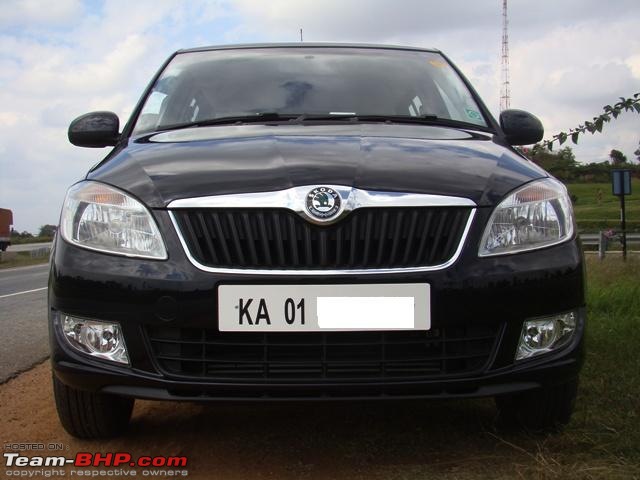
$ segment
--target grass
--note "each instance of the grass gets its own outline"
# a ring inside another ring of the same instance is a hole
[[[52,241],[54,237],[42,236],[37,236],[33,237],[22,238],[18,237],[11,237],[11,243],[14,245],[26,244],[39,243],[47,243]]]
[[[576,409],[571,422],[562,433],[545,437],[513,432],[503,432],[486,427],[487,441],[492,444],[497,457],[493,459],[493,470],[477,465],[463,475],[456,475],[449,478],[481,478],[504,479],[513,478],[566,479],[640,479],[640,353],[638,349],[640,344],[640,256],[632,255],[625,264],[620,258],[608,257],[600,262],[594,255],[587,259],[587,292],[588,320],[586,332],[587,354],[581,376]],[[469,451],[470,458],[479,453],[479,448]],[[504,455],[511,456],[511,460],[502,459]]]
[[[31,252],[27,251],[28,252],[16,252],[15,256],[6,260],[0,260],[0,270],[10,268],[22,267],[47,263],[49,258],[48,255],[41,256],[37,257],[32,257]]]
[[[640,256],[632,255],[625,264],[620,258],[608,257],[601,262],[594,255],[586,260],[588,320],[586,332],[587,352],[581,376],[576,409],[571,422],[562,433],[545,436],[496,429],[485,419],[481,420],[483,435],[473,431],[464,441],[459,433],[437,434],[444,436],[441,440],[457,446],[466,445],[462,459],[452,453],[451,466],[441,463],[439,469],[419,467],[413,472],[388,478],[501,479],[523,478],[544,479],[640,479]],[[477,418],[481,418],[483,406],[476,401],[473,405]],[[454,424],[450,431],[463,430],[463,426]],[[493,406],[485,404],[487,411]]]
[[[410,431],[410,441],[400,436],[379,439],[388,446],[396,440],[405,456],[409,455],[415,463],[414,468],[388,468],[379,478],[444,479],[552,479],[573,480],[584,479],[640,480],[640,256],[632,255],[625,264],[620,258],[608,257],[601,262],[594,256],[587,259],[587,292],[588,320],[586,332],[587,350],[574,414],[570,423],[561,433],[546,436],[496,429],[490,421],[491,402],[475,401],[457,410],[449,403],[441,421],[438,416],[431,419],[431,429],[425,429],[427,439],[422,439],[422,430]],[[432,463],[425,464],[419,451],[411,451],[413,444],[423,450],[431,445]]]
[[[640,353],[638,349],[640,342],[640,256],[634,255],[625,263],[619,258],[607,258],[602,262],[595,257],[587,258],[588,283],[587,288],[588,321],[586,333],[587,351],[575,412],[571,423],[562,434],[541,438],[518,434],[507,435],[495,434],[496,440],[530,458],[518,467],[518,474],[526,478],[630,478],[640,479]]]
[[[609,228],[620,229],[620,205],[619,198],[611,194],[611,183],[576,183],[567,185],[571,194],[576,196],[578,201],[573,204],[579,230],[596,232],[600,230]],[[632,195],[625,197],[626,208],[627,226],[629,231],[640,231],[640,179],[633,178],[632,183]],[[602,191],[601,200],[598,203],[598,190]]]
[[[587,259],[588,282],[587,289],[588,318],[586,363],[583,372],[579,403],[575,419],[575,436],[581,437],[587,452],[597,458],[625,459],[636,466],[636,475],[640,475],[640,406],[640,356],[638,350],[640,342],[640,257],[633,255],[625,263],[619,258],[608,258],[601,262],[596,257]]]

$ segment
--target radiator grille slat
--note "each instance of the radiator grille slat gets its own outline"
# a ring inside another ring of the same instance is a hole
[[[212,233],[218,244],[225,258],[226,263],[231,263],[232,259],[226,239],[224,235],[224,231],[221,222],[219,213],[215,213],[214,215],[211,215],[214,225],[214,230],[209,230],[210,235]]]
[[[440,265],[452,258],[461,240],[471,209],[466,207],[383,207],[357,209],[335,224],[329,225],[315,225],[286,209],[237,208],[219,209],[181,209],[172,211],[190,254],[200,263],[208,267],[300,270],[405,268]]]

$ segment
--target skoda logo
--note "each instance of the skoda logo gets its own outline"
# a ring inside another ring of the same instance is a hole
[[[316,187],[307,194],[306,199],[306,209],[312,216],[322,220],[334,217],[340,209],[341,203],[340,195],[334,190],[328,187]]]

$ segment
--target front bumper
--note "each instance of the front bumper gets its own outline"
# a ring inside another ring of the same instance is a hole
[[[75,388],[142,398],[173,400],[292,400],[321,399],[457,397],[489,396],[530,390],[567,381],[578,375],[583,359],[584,303],[584,276],[581,249],[576,240],[542,250],[501,257],[478,258],[476,246],[487,213],[481,211],[467,240],[467,247],[454,265],[441,271],[371,275],[333,275],[320,278],[293,274],[281,276],[218,274],[200,271],[191,264],[184,253],[166,212],[155,212],[171,257],[166,261],[152,261],[107,255],[78,248],[57,238],[52,261],[49,294],[49,313],[52,320],[60,312],[79,317],[118,321],[122,325],[131,365],[124,367],[93,359],[71,350],[55,329],[50,328],[51,356],[54,373],[62,382]],[[293,381],[271,378],[181,378],[163,371],[154,357],[146,330],[155,327],[190,328],[217,328],[217,287],[225,283],[247,284],[392,283],[430,283],[432,293],[432,329],[452,325],[499,325],[496,344],[487,362],[480,370],[458,375],[426,375],[408,378],[300,379]],[[514,364],[516,346],[524,319],[564,312],[577,309],[580,318],[579,327],[571,343],[560,351]]]
[[[75,388],[146,399],[161,400],[206,401],[214,400],[236,402],[242,401],[327,400],[441,398],[457,397],[462,398],[492,396],[527,391],[564,382],[577,376],[582,362],[582,340],[553,358],[498,370],[472,378],[383,382],[335,383],[260,383],[238,382],[228,383],[175,381],[144,371],[108,367],[57,355],[53,362],[55,374],[64,383]]]

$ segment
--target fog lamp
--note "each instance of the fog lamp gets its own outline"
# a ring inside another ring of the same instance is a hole
[[[107,322],[78,318],[62,314],[61,317],[61,327],[63,335],[71,347],[83,353],[99,358],[123,364],[129,364],[127,351],[120,324],[116,322]]]
[[[573,311],[568,313],[527,320],[524,323],[519,343],[516,354],[516,360],[520,360],[532,357],[556,350],[568,344],[575,333],[576,327],[576,315]]]

